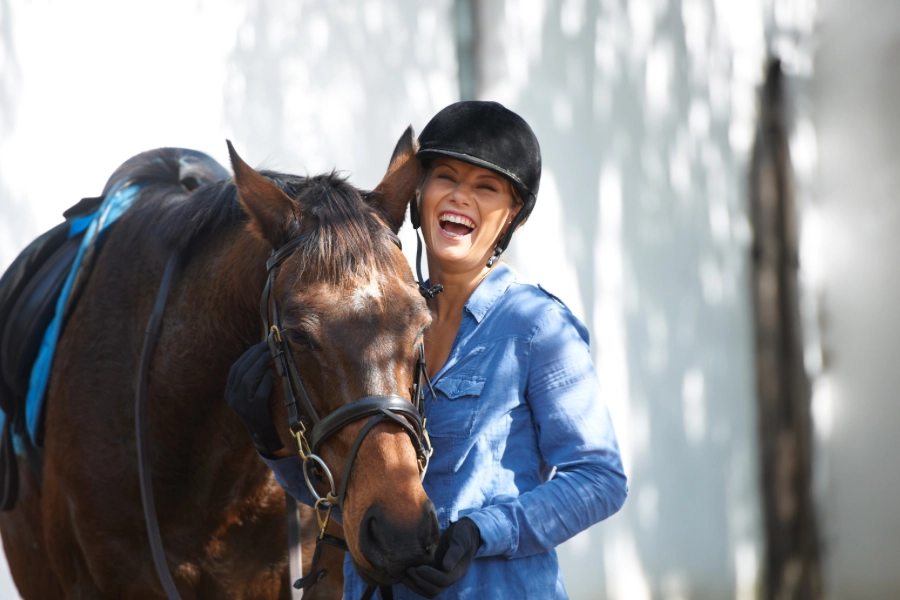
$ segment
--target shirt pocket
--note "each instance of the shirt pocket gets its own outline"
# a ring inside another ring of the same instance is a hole
[[[452,378],[443,378],[434,384],[439,398],[428,407],[428,422],[427,427],[430,435],[435,437],[456,438],[469,438],[472,432],[478,407],[477,402],[481,396],[485,383],[485,378],[474,376]]]

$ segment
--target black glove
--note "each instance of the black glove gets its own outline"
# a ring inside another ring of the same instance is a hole
[[[268,403],[273,387],[273,379],[271,373],[271,355],[267,342],[263,342],[249,348],[234,364],[230,370],[225,392],[225,397],[228,403],[236,412],[244,424],[257,450],[264,455],[271,455],[276,451],[284,447],[273,422]]]
[[[465,517],[453,523],[442,533],[436,553],[434,566],[425,565],[409,568],[402,583],[416,593],[427,598],[434,598],[463,577],[468,570],[472,560],[481,544],[480,532],[476,524],[470,519]]]

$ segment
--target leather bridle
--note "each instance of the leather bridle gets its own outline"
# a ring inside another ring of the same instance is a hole
[[[340,408],[323,418],[319,417],[306,391],[288,346],[281,334],[282,324],[277,305],[271,295],[275,269],[302,243],[307,233],[294,238],[273,252],[267,263],[268,276],[260,303],[260,310],[270,350],[282,382],[291,433],[297,440],[306,483],[317,500],[315,507],[320,529],[312,562],[311,572],[294,583],[296,589],[308,589],[328,573],[326,569],[316,570],[322,543],[347,551],[346,541],[324,533],[332,508],[343,504],[353,463],[366,436],[376,425],[386,419],[399,425],[408,433],[415,446],[420,474],[423,479],[433,450],[427,432],[424,411],[424,384],[432,388],[425,367],[424,345],[420,343],[412,394],[413,402],[398,395],[367,396]],[[182,262],[180,253],[176,252],[168,260],[147,327],[139,364],[135,405],[137,449],[142,502],[154,566],[166,596],[171,600],[179,600],[180,596],[169,570],[157,520],[149,459],[150,449],[147,423],[150,360],[158,338],[170,285]],[[348,455],[339,491],[335,491],[334,480],[327,466],[317,453],[323,442],[348,424],[364,419],[369,419],[357,435]],[[291,572],[301,563],[299,527],[295,501],[288,497],[287,506],[289,529]],[[309,467],[328,480],[330,487],[325,497],[320,496],[309,476]],[[391,586],[380,586],[382,600],[393,598]],[[360,600],[370,600],[376,591],[375,586],[368,586]],[[307,427],[300,415],[300,407],[313,427],[307,439]],[[400,248],[400,239],[388,229],[387,236]],[[273,324],[269,323],[269,307]]]
[[[345,405],[321,418],[312,403],[298,371],[289,346],[282,333],[283,329],[280,312],[271,291],[277,269],[310,234],[301,234],[274,251],[266,263],[268,275],[260,303],[260,315],[266,331],[269,348],[278,374],[281,379],[290,432],[297,442],[306,484],[316,500],[315,508],[320,529],[311,573],[295,583],[295,587],[307,588],[317,582],[325,573],[316,571],[320,543],[326,543],[346,550],[346,542],[324,534],[333,506],[343,506],[353,465],[366,435],[378,424],[387,421],[399,425],[409,436],[415,448],[420,477],[424,478],[433,451],[427,431],[424,413],[424,384],[430,385],[425,366],[424,344],[418,343],[419,357],[417,361],[411,400],[395,394],[367,396]],[[350,424],[364,419],[368,419],[356,436],[346,459],[339,490],[335,490],[334,479],[327,465],[319,456],[320,447],[328,438]],[[310,474],[310,470],[330,486],[325,496],[320,495]],[[387,231],[390,240],[400,248],[400,240],[393,232]]]
[[[351,469],[364,438],[381,421],[388,420],[401,426],[411,439],[416,450],[420,475],[424,477],[432,449],[425,425],[423,406],[424,396],[423,379],[427,379],[424,362],[424,347],[420,343],[413,393],[413,401],[395,394],[367,396],[345,405],[321,419],[312,403],[298,371],[289,346],[284,338],[280,312],[271,291],[277,267],[304,241],[308,234],[300,234],[272,253],[266,264],[268,276],[261,299],[260,314],[267,333],[267,340],[278,374],[281,378],[290,431],[297,441],[307,484],[319,502],[328,506],[341,506],[345,497]],[[362,419],[369,419],[357,435],[346,460],[339,492],[334,490],[333,479],[327,467],[318,454],[323,442],[349,424]],[[308,467],[313,467],[327,478],[332,487],[325,497],[321,497],[309,477]],[[312,427],[309,431],[301,416],[301,409]],[[399,240],[391,231],[390,237],[399,247]],[[272,323],[268,322],[270,310]]]

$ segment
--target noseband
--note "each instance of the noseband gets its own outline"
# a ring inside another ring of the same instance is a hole
[[[386,420],[400,425],[409,436],[415,446],[420,477],[424,478],[430,456],[433,452],[426,428],[423,379],[430,385],[425,368],[424,345],[418,344],[419,355],[411,401],[397,394],[366,396],[343,406],[321,419],[309,397],[293,359],[290,348],[281,332],[283,328],[279,311],[271,290],[276,269],[304,240],[310,234],[300,234],[272,253],[266,264],[268,275],[260,303],[260,314],[267,333],[267,340],[278,374],[281,378],[290,431],[297,441],[306,484],[316,499],[316,511],[322,534],[333,506],[342,506],[346,493],[353,464],[366,435],[379,423]],[[336,491],[332,474],[318,453],[325,440],[349,424],[364,419],[369,419],[357,435],[348,455],[343,472],[340,489]],[[328,481],[330,488],[325,496],[320,496],[309,474],[310,467]],[[300,415],[301,409],[312,426],[309,432]],[[399,238],[389,230],[391,241],[400,246]],[[319,516],[319,509],[326,511],[324,520]],[[269,309],[272,316],[272,324],[269,323]]]

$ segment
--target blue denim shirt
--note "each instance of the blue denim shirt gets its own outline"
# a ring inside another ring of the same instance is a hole
[[[478,525],[483,542],[467,574],[439,597],[450,599],[567,599],[554,548],[581,531],[617,512],[625,500],[627,488],[615,433],[592,366],[587,329],[559,300],[539,287],[521,282],[513,271],[501,261],[470,296],[448,360],[432,380],[437,396],[426,401],[427,426],[435,450],[423,486],[436,508],[441,530],[465,515]],[[311,503],[296,456],[268,461],[281,485],[302,502]],[[345,560],[345,600],[358,600],[366,586]],[[397,600],[421,598],[402,585],[393,586]]]

